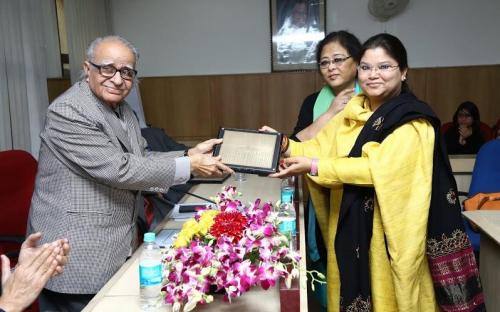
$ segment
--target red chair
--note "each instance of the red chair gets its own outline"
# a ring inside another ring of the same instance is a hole
[[[480,125],[480,129],[484,139],[485,139],[485,142],[489,141],[493,139],[492,132],[492,130],[490,126],[489,126],[485,123],[481,122]]]
[[[20,150],[0,151],[0,254],[5,254],[10,258],[12,267],[17,262],[17,258],[21,245],[25,238],[28,216],[35,183],[35,179],[37,171],[37,161],[28,152]],[[36,302],[24,311],[38,311],[38,306]]]
[[[480,130],[485,142],[489,141],[494,138],[492,135],[492,129],[486,124],[482,122],[480,122]],[[446,133],[448,129],[452,127],[453,123],[452,122],[448,122],[441,125],[441,133],[444,135]]]
[[[26,233],[27,220],[32,197],[37,169],[37,161],[28,152],[19,150],[0,151],[0,237],[0,253],[10,255],[19,250],[20,245],[24,240]]]
[[[500,120],[499,118],[497,122],[492,128],[492,138],[495,139],[496,139],[498,135],[499,137],[498,133],[500,129]]]

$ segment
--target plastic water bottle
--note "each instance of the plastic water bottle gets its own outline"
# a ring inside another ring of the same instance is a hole
[[[148,232],[144,234],[143,250],[139,262],[140,294],[140,303],[142,311],[152,311],[157,309],[161,303],[161,297],[160,297],[162,277],[162,269],[161,254],[158,246],[155,241],[155,233]]]
[[[295,178],[296,177],[292,176],[291,177],[283,178],[281,182],[281,202],[293,202],[295,187]]]
[[[296,250],[296,215],[295,208],[293,204],[294,180],[289,178],[287,179],[283,179],[281,187],[281,202],[278,213],[278,231],[282,234],[288,237],[290,242],[290,249]]]

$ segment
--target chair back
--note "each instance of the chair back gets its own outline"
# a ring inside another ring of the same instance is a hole
[[[480,123],[480,130],[485,142],[487,142],[493,139],[493,131],[491,127],[485,123],[481,122]]]
[[[3,253],[14,250],[18,250],[20,245],[16,242],[21,242],[25,239],[28,215],[35,183],[35,179],[37,170],[37,162],[28,152],[19,150],[0,151],[0,252]]]

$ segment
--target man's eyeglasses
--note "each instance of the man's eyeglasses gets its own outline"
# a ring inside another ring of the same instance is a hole
[[[370,65],[366,64],[360,64],[358,67],[358,72],[364,74],[371,73],[374,68],[376,72],[383,73],[387,73],[394,70],[394,69],[399,67],[398,65],[394,65],[388,64],[382,63],[384,64],[379,64],[375,66]]]
[[[335,65],[337,67],[341,66],[345,61],[351,57],[352,56],[347,56],[345,57],[334,57],[332,60],[328,59],[321,60],[318,64],[319,64],[320,68],[324,69],[328,68],[331,64]]]
[[[120,69],[118,69],[112,65],[98,65],[90,61],[88,61],[89,63],[98,69],[100,74],[105,77],[109,78],[114,77],[114,76],[118,71],[120,74],[121,78],[125,79],[126,80],[132,80],[136,77],[137,73],[136,69],[132,69],[127,67],[123,67]]]

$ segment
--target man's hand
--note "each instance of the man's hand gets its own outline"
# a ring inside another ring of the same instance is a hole
[[[191,156],[199,154],[205,154],[212,153],[213,150],[215,145],[220,144],[222,143],[223,139],[210,139],[196,145],[196,146],[188,150],[188,156]]]
[[[42,236],[41,232],[37,232],[28,236],[21,246],[20,253],[18,259],[18,263],[21,264],[26,261],[30,261],[34,256],[36,252],[40,247],[38,247],[38,243]],[[68,255],[70,251],[70,247],[67,239],[60,239],[50,243],[56,247],[59,247],[60,253],[56,257],[58,264],[54,273],[54,276],[63,273],[63,267],[67,262]]]
[[[276,173],[268,175],[270,176],[268,177],[279,178],[298,175],[309,173],[311,170],[312,159],[305,157],[289,157],[291,158],[286,158],[280,161],[280,171]]]
[[[23,311],[27,307],[35,300],[51,276],[55,273],[59,263],[56,259],[62,252],[62,248],[51,243],[34,249],[31,254],[31,258],[24,257],[23,262],[19,262],[14,273],[10,273],[10,260],[4,255],[1,256],[2,270],[2,284],[3,292],[0,298],[0,307],[6,311],[11,312]]]
[[[226,173],[233,173],[233,170],[225,165],[221,161],[221,156],[214,157],[210,155],[204,154],[196,154],[192,156],[189,156],[191,163],[191,173],[196,176],[203,176],[207,177],[216,176],[222,176]]]

